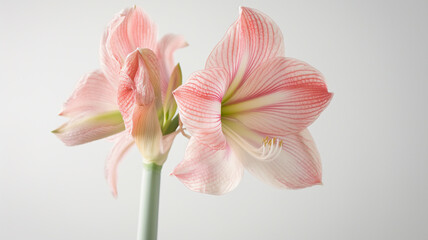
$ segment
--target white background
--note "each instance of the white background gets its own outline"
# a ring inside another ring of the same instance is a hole
[[[191,46],[177,52],[176,58],[181,64],[185,80],[192,71],[201,70],[211,50],[238,16],[238,5],[256,8],[271,16],[284,32],[287,55],[306,61],[324,73],[330,90],[335,94],[330,106],[310,128],[319,148],[323,164],[323,185],[295,191],[275,189],[262,183],[248,173],[234,191],[223,196],[209,196],[190,191],[175,178],[167,175],[182,159],[187,140],[181,136],[177,137],[163,171],[160,208],[159,239],[359,239],[427,239],[428,206],[428,138],[427,96],[428,42],[428,1],[422,1],[195,1],[84,1],[1,1],[0,6],[0,144],[0,239],[10,240],[19,239],[135,239],[138,212],[141,159],[136,147],[127,155],[119,169],[119,199],[113,199],[104,177],[104,161],[113,143],[103,140],[76,147],[67,147],[49,132],[67,120],[56,115],[82,75],[99,67],[98,49],[101,36],[112,16],[123,8],[136,4],[143,8],[159,26],[160,35],[170,32],[183,34]]]

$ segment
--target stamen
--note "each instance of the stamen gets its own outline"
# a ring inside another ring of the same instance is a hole
[[[262,152],[261,156],[260,156],[262,160],[267,160],[276,158],[280,153],[282,149],[283,143],[284,142],[280,139],[276,138],[271,138],[267,137],[263,139],[262,144]]]
[[[261,146],[259,147],[255,146],[249,142],[249,140],[244,138],[236,132],[226,124],[223,125],[223,130],[226,135],[232,139],[249,154],[255,158],[262,161],[270,161],[274,159],[281,153],[283,144],[283,140],[276,138],[271,138],[267,136],[261,139]]]
[[[179,120],[179,130],[177,131],[181,132],[181,134],[185,137],[189,139],[191,138],[191,136],[185,132],[186,128],[184,128],[182,123],[180,119]]]

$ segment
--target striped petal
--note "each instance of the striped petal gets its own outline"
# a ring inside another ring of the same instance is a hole
[[[116,89],[119,83],[119,75],[121,67],[119,62],[116,61],[110,54],[110,53],[107,48],[107,41],[110,41],[110,37],[112,33],[112,32],[116,27],[122,20],[122,18],[115,17],[108,27],[105,31],[101,40],[100,49],[99,48],[100,56],[100,66],[102,71],[105,75],[108,81],[109,81]]]
[[[161,166],[165,160],[164,158],[158,159],[158,158],[162,153],[162,134],[156,110],[154,103],[148,105],[142,106],[136,106],[134,110],[133,117],[133,125],[134,123],[132,134],[135,140],[135,142],[146,163],[155,163]]]
[[[74,91],[70,97],[63,106],[63,109],[59,115],[71,117],[83,114],[83,113],[92,114],[117,110],[117,105],[116,101],[117,97],[117,93],[115,89],[106,78],[104,74],[98,70],[84,76],[78,83]]]
[[[243,164],[248,171],[263,181],[274,186],[278,187],[295,189],[307,187],[317,184],[321,184],[322,172],[321,168],[320,157],[314,142],[308,130],[305,129],[298,134],[292,134],[283,139],[283,150],[277,158],[269,162],[263,161],[259,161],[250,157],[242,158]]]
[[[207,61],[206,68],[221,67],[228,70],[231,78],[238,86],[244,77],[249,74],[263,62],[273,57],[284,55],[284,47],[282,34],[278,26],[266,15],[254,9],[241,7],[239,19],[231,26],[225,36],[212,52]]]
[[[284,43],[282,34],[279,28],[271,18],[264,14],[254,9],[243,7],[241,7],[240,11],[242,26],[242,34],[246,41],[247,45],[248,57],[249,57],[247,70],[249,74],[263,62],[273,57],[280,56],[284,56]]]
[[[131,138],[127,132],[121,132],[117,137],[114,145],[106,161],[105,171],[105,175],[108,183],[111,189],[112,193],[116,198],[117,195],[117,169],[119,164],[122,160],[124,156],[134,144],[134,140]]]
[[[83,115],[72,118],[71,120],[52,132],[53,133],[68,146],[78,145],[96,140],[110,136],[120,132],[125,129],[122,117],[119,111],[112,111],[89,116]]]
[[[122,69],[120,77],[121,77],[118,94],[118,104],[124,120],[126,128],[131,134],[136,123],[133,123],[133,119],[134,109],[139,106],[144,106],[152,104],[154,102],[157,109],[162,108],[159,83],[159,69],[156,57],[152,51],[148,49],[140,49],[135,51],[128,56]]]
[[[208,149],[202,144],[192,137],[187,147],[184,159],[174,170],[171,174],[176,176],[182,183],[192,190],[198,192],[217,195],[226,193],[234,189],[239,183],[243,174],[243,168],[236,155],[229,146],[222,150],[216,150]]]
[[[166,97],[166,92],[168,88],[168,84],[171,75],[176,64],[175,64],[173,56],[174,52],[178,49],[188,46],[188,45],[183,36],[179,35],[171,34],[166,34],[158,43],[156,49],[156,54],[159,60],[161,77],[161,87],[163,99]]]
[[[245,51],[246,44],[245,40],[242,36],[241,31],[241,22],[239,18],[228,30],[223,38],[212,51],[207,60],[205,67],[206,69],[213,68],[222,68],[226,70],[228,74],[228,80],[229,82],[233,79],[237,72],[241,62],[241,59]]]
[[[173,141],[177,135],[177,134],[181,133],[179,131],[175,131],[169,134],[165,135],[162,136],[161,153],[162,154],[167,154],[170,149],[172,145]]]
[[[230,116],[239,120],[250,129],[255,130],[267,136],[285,136],[288,134],[301,131],[311,124],[327,106],[332,96],[328,91],[323,77],[321,73],[306,63],[292,58],[277,57],[269,60],[262,64],[249,76],[244,85],[237,89],[233,96],[225,103],[222,109],[222,114]]]
[[[221,101],[227,85],[227,73],[222,69],[210,69],[193,73],[185,85],[183,85],[173,92],[178,106],[181,120],[193,137],[202,143],[209,146],[214,149],[224,149],[226,145],[226,140],[222,132],[221,117]]]
[[[156,26],[144,12],[140,8],[135,6],[136,7],[125,9],[114,17],[114,18],[108,26],[101,43],[101,63],[103,71],[105,72],[112,81],[118,83],[118,74],[128,54],[129,54],[138,48],[144,48],[155,49],[156,45],[156,40],[157,30]]]

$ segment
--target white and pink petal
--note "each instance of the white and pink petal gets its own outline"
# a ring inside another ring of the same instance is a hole
[[[245,53],[246,45],[245,40],[242,36],[241,31],[241,23],[239,18],[229,29],[221,41],[217,45],[213,50],[209,56],[206,62],[205,69],[214,68],[222,68],[226,70],[228,75],[228,86],[230,83],[237,73],[242,61],[243,56]]]
[[[105,175],[108,183],[111,189],[112,193],[116,198],[117,195],[117,171],[119,163],[120,163],[125,155],[134,144],[134,139],[126,132],[121,132],[117,137],[114,145],[106,161],[105,168]]]
[[[132,135],[138,148],[144,159],[144,163],[155,163],[161,166],[163,163],[164,159],[158,159],[159,155],[161,155],[162,147],[162,134],[159,122],[158,117],[154,103],[147,105],[143,106],[139,105],[136,106],[133,113],[133,126]]]
[[[322,171],[319,153],[311,136],[308,130],[306,129],[297,134],[291,134],[283,139],[283,150],[278,157],[273,160],[268,162],[255,159],[248,157],[242,158],[243,165],[248,171],[263,181],[277,187],[296,189],[303,188],[322,183]]]
[[[227,84],[227,72],[222,69],[219,68],[215,69],[209,69],[197,72],[191,75],[187,83],[176,90],[173,93],[179,109],[180,118],[184,125],[194,138],[206,145],[214,149],[223,149],[226,145],[226,140],[222,131],[221,114],[221,103]]]
[[[106,49],[110,57],[111,57],[122,66],[128,54],[139,48],[144,48],[155,49],[156,43],[157,27],[148,16],[141,8],[135,6],[124,10],[118,14],[109,26],[109,35],[106,41]]]
[[[245,7],[240,7],[240,19],[242,23],[242,33],[247,43],[248,59],[247,74],[249,74],[261,64],[271,58],[279,56],[284,56],[284,42],[282,32],[275,22],[269,17],[263,13],[257,10]]]
[[[284,90],[298,88],[319,88],[327,91],[327,87],[323,75],[316,69],[307,63],[294,58],[284,57],[275,57],[266,61],[258,66],[239,88],[234,93],[232,97],[226,102],[223,104],[231,104],[260,97]]]
[[[156,45],[157,30],[156,26],[149,17],[141,8],[135,6],[131,8],[125,9],[114,17],[114,19],[109,24],[101,42],[101,63],[102,69],[105,73],[110,81],[117,85],[119,81],[118,76],[119,76],[119,72],[127,56],[138,48],[144,48],[155,49]]]
[[[52,131],[57,137],[67,145],[70,146],[82,144],[103,138],[116,134],[124,130],[125,128],[122,117],[119,111],[112,111],[88,116],[84,114],[74,117],[68,122],[59,127],[59,128]]]
[[[84,113],[93,114],[110,111],[117,110],[117,102],[116,104],[117,94],[116,89],[112,86],[105,76],[101,71],[97,70],[84,76],[78,83],[69,99],[64,103],[63,108],[59,115],[71,117],[83,114]]]
[[[159,60],[160,69],[161,77],[161,87],[163,99],[166,97],[165,95],[168,88],[168,83],[175,66],[174,57],[173,58],[174,53],[177,49],[182,48],[188,46],[188,44],[185,40],[183,36],[174,34],[167,34],[157,44],[155,52]]]
[[[192,137],[187,147],[184,159],[174,170],[171,174],[176,176],[185,186],[194,191],[204,193],[218,195],[227,193],[234,189],[239,183],[243,174],[243,168],[238,158],[229,146],[222,150],[216,150],[210,149],[196,139]]]
[[[241,7],[239,19],[231,26],[225,36],[214,49],[208,59],[206,64],[206,68],[221,67],[227,69],[230,75],[230,80],[234,79],[239,84],[249,74],[263,62],[271,58],[279,56],[284,56],[284,46],[282,33],[274,21],[266,15],[254,9]]]
[[[277,57],[267,61],[260,66],[250,75],[242,86],[238,88],[229,100],[223,104],[222,113],[239,120],[246,126],[267,136],[273,135],[282,136],[303,130],[313,122],[327,106],[333,94],[328,92],[324,79],[321,73],[306,63],[298,60],[289,58]]]

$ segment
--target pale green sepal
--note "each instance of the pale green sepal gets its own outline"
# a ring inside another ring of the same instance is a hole
[[[164,103],[163,107],[164,111],[164,123],[169,123],[174,116],[177,108],[177,105],[174,98],[172,94],[173,91],[182,84],[182,73],[181,68],[179,64],[177,64],[172,73],[169,80],[167,91],[165,95]]]
[[[167,125],[164,126],[166,127],[162,129],[162,132],[163,136],[167,135],[173,132],[178,128],[179,124],[179,115],[177,114],[175,118],[170,121]]]
[[[89,121],[100,122],[104,122],[119,123],[123,123],[123,119],[122,115],[120,111],[116,110],[116,111],[107,112],[97,115],[92,118],[88,119]]]
[[[58,128],[52,131],[51,132],[55,134],[65,132],[71,129],[82,126],[87,126],[87,127],[91,126],[110,125],[121,125],[121,127],[117,129],[117,132],[124,131],[125,127],[121,113],[117,110],[118,111],[113,111],[101,113],[100,114],[72,121],[68,123],[64,124]]]

